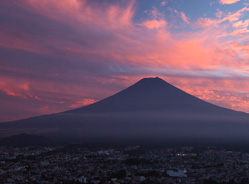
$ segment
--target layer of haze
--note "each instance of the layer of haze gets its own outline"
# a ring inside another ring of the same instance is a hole
[[[38,115],[58,112],[86,105],[102,99],[117,92],[134,83],[141,78],[151,76],[159,76],[170,83],[191,94],[205,100],[224,107],[242,111],[249,112],[249,70],[249,37],[248,33],[249,17],[248,0],[192,0],[184,1],[180,0],[152,1],[137,0],[132,1],[62,0],[28,0],[18,1],[0,0],[0,121],[8,121]]]

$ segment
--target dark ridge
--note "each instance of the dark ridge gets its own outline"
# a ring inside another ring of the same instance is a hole
[[[26,134],[27,133],[23,133],[19,134],[7,137],[0,140],[0,145],[9,146],[14,146],[18,147],[34,145],[45,145],[49,143],[49,140],[46,138],[42,136]]]

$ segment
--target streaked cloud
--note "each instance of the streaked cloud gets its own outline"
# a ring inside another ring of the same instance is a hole
[[[180,12],[176,10],[174,10],[175,13],[180,15],[181,19],[186,23],[189,24],[189,22],[190,24],[189,19],[184,12]]]

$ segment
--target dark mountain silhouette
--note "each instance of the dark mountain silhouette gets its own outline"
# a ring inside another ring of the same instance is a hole
[[[204,101],[186,93],[159,78],[145,78],[128,88],[116,94],[105,99],[90,105],[61,113],[36,117],[10,122],[0,124],[0,134],[5,135],[15,134],[21,132],[36,134],[37,133],[49,136],[55,136],[66,139],[70,137],[76,137],[86,142],[94,140],[100,141],[107,140],[158,140],[192,138],[220,139],[224,140],[249,139],[249,115],[245,113],[223,108]]]
[[[22,146],[39,145],[45,145],[49,143],[49,140],[46,138],[42,136],[35,135],[31,135],[23,133],[21,134],[20,134],[4,138],[0,140],[0,145],[9,146]]]
[[[230,114],[239,113],[232,110],[224,108],[211,104],[189,94],[177,88],[161,79],[157,77],[155,78],[145,78],[128,88],[110,97],[88,106],[80,108],[65,112],[66,113],[95,113],[118,112],[131,112],[154,111],[181,112],[185,113],[190,112],[198,113],[196,112],[221,114],[222,113],[226,114],[228,113]]]

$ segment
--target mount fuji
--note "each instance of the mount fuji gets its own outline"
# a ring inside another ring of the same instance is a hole
[[[49,136],[54,136],[65,139],[71,137],[79,139],[85,142],[111,140],[144,140],[153,140],[180,139],[192,138],[197,139],[201,138],[206,139],[235,140],[245,140],[249,138],[249,114],[217,106],[202,100],[179,89],[157,77],[155,78],[146,78],[142,79],[133,85],[114,95],[93,104],[79,108],[59,113],[34,117],[16,121],[0,123],[0,135],[5,136],[26,133]]]

